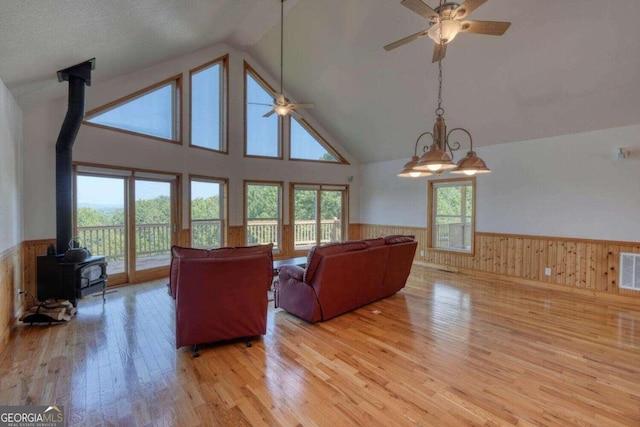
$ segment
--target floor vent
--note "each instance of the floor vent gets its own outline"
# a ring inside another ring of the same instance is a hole
[[[640,254],[632,253],[620,253],[620,269],[619,288],[634,290],[640,291]]]

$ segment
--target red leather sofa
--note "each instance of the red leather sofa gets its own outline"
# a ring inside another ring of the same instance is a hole
[[[329,319],[395,293],[404,287],[409,275],[417,246],[414,236],[389,236],[382,238],[331,244],[313,248],[309,253],[306,269],[292,265],[286,265],[280,268],[274,296],[275,305],[298,317],[312,323]]]
[[[190,345],[194,345],[194,356],[198,355],[198,344],[244,337],[248,337],[266,334],[266,325],[268,297],[267,292],[272,284],[273,272],[272,244],[247,247],[223,248],[210,250],[176,247],[172,247],[172,256],[169,287],[169,293],[175,298],[176,312],[175,320],[176,330],[176,348]]]

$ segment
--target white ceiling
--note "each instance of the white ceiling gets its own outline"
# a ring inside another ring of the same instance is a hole
[[[503,37],[460,34],[449,46],[444,64],[444,105],[448,128],[463,127],[470,131],[477,146],[524,140],[640,123],[640,57],[638,53],[640,4],[637,0],[596,1],[592,0],[489,0],[468,19],[510,21],[512,25]],[[424,20],[394,0],[288,0],[285,4],[285,89],[298,101],[313,101],[318,108],[308,112],[362,163],[410,157],[416,137],[433,126],[437,97],[437,65],[430,62],[433,42],[426,37],[387,53],[382,46],[427,27]],[[55,71],[96,56],[98,60],[93,82],[104,81],[222,41],[248,52],[277,78],[279,73],[279,0],[29,0],[3,0],[0,6],[0,77],[25,109],[48,96],[65,94],[56,80]],[[424,0],[434,8],[438,0]]]

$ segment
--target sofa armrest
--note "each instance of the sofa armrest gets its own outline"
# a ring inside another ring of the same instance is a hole
[[[284,282],[285,281],[291,279],[302,282],[303,280],[305,270],[301,267],[294,265],[284,265],[279,268],[279,280]]]

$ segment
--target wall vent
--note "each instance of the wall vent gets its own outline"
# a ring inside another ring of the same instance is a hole
[[[620,253],[620,267],[619,288],[634,290],[640,291],[640,254],[632,253]]]

